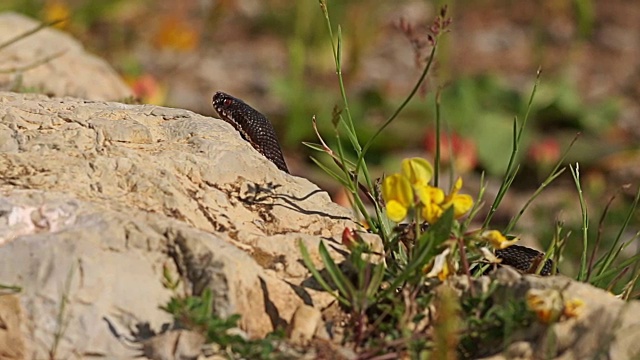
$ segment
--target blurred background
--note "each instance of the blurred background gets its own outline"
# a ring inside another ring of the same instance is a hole
[[[511,151],[513,118],[523,119],[539,66],[543,72],[526,129],[519,176],[494,221],[494,228],[507,223],[545,178],[577,133],[581,135],[566,159],[566,164],[578,162],[595,234],[606,203],[615,195],[603,228],[603,242],[614,238],[629,210],[640,180],[640,3],[636,0],[542,0],[538,1],[480,0],[427,1],[423,0],[368,1],[362,0],[327,1],[334,26],[341,25],[344,40],[343,69],[352,112],[361,139],[368,139],[403,100],[417,81],[430,49],[422,43],[441,6],[446,4],[453,22],[441,42],[434,69],[415,100],[373,145],[367,158],[375,177],[398,171],[400,159],[411,155],[432,158],[434,139],[435,94],[441,90],[442,115],[447,131],[443,160],[465,179],[465,191],[476,196],[482,170],[490,182],[486,200],[490,203],[501,180]],[[320,129],[327,139],[333,139],[331,119],[334,106],[341,103],[327,29],[317,0],[98,0],[3,0],[0,11],[10,10],[44,21],[69,18],[57,27],[78,39],[91,52],[105,59],[125,78],[139,102],[187,109],[206,115],[215,115],[210,103],[213,92],[220,89],[243,99],[269,117],[277,130],[292,174],[311,179],[329,192],[335,201],[349,205],[341,190],[308,159],[314,153],[300,143],[315,140],[310,118],[316,114]],[[580,253],[580,209],[575,186],[568,170],[533,204],[515,232],[543,249],[554,236],[556,222],[563,222],[569,243],[567,256]],[[622,240],[632,240],[640,228],[640,215],[634,214]],[[412,36],[401,30],[401,22],[412,25]],[[637,250],[633,246],[627,249],[633,255]]]

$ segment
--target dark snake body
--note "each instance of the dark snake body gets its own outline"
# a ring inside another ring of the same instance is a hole
[[[223,92],[216,92],[212,100],[212,105],[215,110],[224,121],[230,124],[239,132],[243,139],[247,141],[259,152],[278,167],[282,171],[289,173],[287,166],[285,161],[276,135],[273,126],[265,116],[241,100],[234,97]]]
[[[289,173],[276,135],[273,126],[265,116],[241,100],[222,92],[216,92],[213,97],[212,104],[215,110],[224,121],[230,124],[239,132],[243,139],[247,141],[259,152],[284,172]],[[513,245],[505,249],[496,251],[496,256],[502,260],[502,264],[511,266],[524,273],[534,273],[538,266],[544,258],[544,253],[524,246]],[[552,260],[547,260],[540,272],[541,275],[551,275],[553,264]]]
[[[530,274],[535,273],[538,267],[542,262],[544,260],[545,254],[534,249],[523,246],[516,245],[512,245],[504,249],[496,250],[495,255],[502,260],[501,264],[512,266],[521,272]],[[545,276],[552,275],[553,266],[553,262],[551,259],[547,259],[539,273]]]

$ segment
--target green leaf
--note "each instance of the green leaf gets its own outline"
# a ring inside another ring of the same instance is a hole
[[[302,240],[298,240],[298,244],[301,254],[303,262],[312,275],[324,290],[335,297],[339,302],[348,307],[350,304],[347,300],[335,292],[333,288],[328,284],[314,265],[311,259],[308,251]]]
[[[382,263],[377,264],[373,267],[371,279],[367,288],[366,289],[366,294],[367,298],[374,298],[374,296],[380,289],[380,285],[384,277],[385,271],[385,267],[383,261]],[[375,299],[374,302],[378,302]]]
[[[451,231],[453,226],[454,216],[454,210],[452,206],[445,211],[435,224],[431,225],[427,232],[428,233],[432,233],[433,235],[434,246],[437,247],[450,237]]]
[[[591,279],[591,283],[594,284],[603,280],[611,276],[615,276],[626,267],[636,262],[640,261],[640,254],[637,254],[619,263],[618,266],[612,268],[612,267],[607,268],[607,270],[595,276]]]
[[[618,255],[618,253],[613,254],[613,249],[616,248],[634,215],[640,203],[640,185],[637,190],[636,194],[623,223],[619,230],[617,235],[605,257],[604,263],[602,267],[600,268],[599,275],[603,273],[611,264]]]
[[[324,153],[326,152],[325,147],[320,144],[308,142],[302,142],[302,144],[313,150]]]
[[[404,282],[409,281],[417,273],[420,278],[422,276],[420,271],[437,253],[436,249],[445,241],[449,239],[453,225],[454,215],[453,206],[446,210],[438,221],[434,224],[416,241],[416,245],[408,262],[406,267],[398,274],[384,294],[387,295],[390,290],[393,291]]]
[[[342,272],[333,259],[330,255],[322,240],[319,245],[319,253],[325,267],[331,278],[342,295],[349,301],[353,299],[356,291],[353,285]]]

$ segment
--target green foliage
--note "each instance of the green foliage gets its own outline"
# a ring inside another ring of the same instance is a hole
[[[623,250],[640,238],[640,231],[627,240],[621,243],[623,237],[633,217],[636,213],[640,199],[640,186],[639,186],[632,204],[629,208],[625,218],[614,239],[607,250],[594,263],[595,253],[599,248],[594,247],[589,266],[585,272],[580,273],[588,281],[594,285],[603,288],[611,290],[621,278],[620,275],[624,275],[629,269],[635,268],[628,277],[628,281],[624,286],[627,299],[638,282],[638,274],[640,274],[640,252],[622,261],[616,262],[620,257]],[[596,244],[600,243],[596,240]],[[587,228],[587,225],[582,226]]]
[[[565,128],[587,133],[598,134],[611,127],[618,113],[619,106],[615,100],[608,100],[598,103],[586,103],[582,101],[577,86],[567,81],[560,80],[536,85],[537,89],[535,98],[531,98],[524,93],[512,89],[500,79],[492,75],[481,75],[469,78],[460,78],[442,91],[442,107],[447,121],[456,132],[464,136],[472,137],[477,146],[479,162],[491,175],[503,173],[507,162],[505,155],[510,153],[512,145],[510,139],[513,115],[529,110],[533,125],[519,142],[524,151],[534,142],[541,138],[550,128]],[[521,160],[524,152],[520,152],[517,160]]]
[[[160,308],[173,316],[175,323],[175,327],[187,329],[202,333],[206,338],[206,343],[213,343],[218,344],[229,358],[238,359],[270,359],[279,358],[277,350],[277,341],[283,338],[284,334],[280,332],[272,333],[263,339],[255,340],[248,340],[239,335],[230,333],[231,329],[237,328],[240,315],[235,314],[223,319],[213,312],[213,294],[211,289],[206,288],[200,296],[172,297],[166,305]]]
[[[586,102],[582,100],[577,85],[565,80],[558,80],[537,84],[538,88],[533,102],[529,105],[530,94],[514,88],[503,79],[493,74],[457,78],[440,92],[443,120],[449,125],[445,128],[473,141],[476,147],[479,166],[486,170],[490,176],[504,173],[512,145],[511,137],[514,114],[521,114],[529,109],[531,125],[519,141],[521,149],[516,160],[522,161],[529,148],[544,139],[550,130],[567,132],[569,138],[578,132],[595,136],[610,129],[619,113],[620,103],[613,98],[597,102]],[[425,126],[425,120],[434,121],[436,94],[428,94],[424,102],[407,104],[401,121],[385,133],[385,141],[372,142],[368,148],[369,157],[379,163],[385,152],[398,149],[398,144],[420,147],[429,126]],[[359,139],[370,139],[375,133],[365,117],[389,110],[389,100],[375,100],[381,96],[373,88],[367,93],[379,96],[359,96],[349,104],[352,116],[360,120],[353,123]],[[301,104],[305,104],[306,114],[315,113],[321,118],[327,118],[327,111],[320,105],[332,101],[331,96],[317,86],[304,90],[305,99],[301,99],[292,109],[301,109]],[[277,88],[280,96],[287,96],[289,82],[281,82]],[[289,120],[296,122],[308,121],[308,115],[298,113]],[[297,130],[300,138],[307,138],[308,132],[304,130]],[[320,123],[319,127],[322,132],[330,131],[329,127]],[[581,157],[580,161],[593,161],[592,157]],[[529,160],[529,167],[542,166]],[[346,149],[347,154],[358,157],[350,149]],[[555,138],[564,146],[563,136]],[[329,139],[331,144],[335,144],[335,140]]]
[[[408,284],[419,285],[424,279],[423,268],[432,261],[439,252],[443,243],[450,238],[454,226],[453,213],[453,209],[450,207],[436,223],[431,226],[416,240],[416,244],[405,254],[404,248],[399,246],[391,249],[391,256],[395,261],[390,262],[389,269],[393,273],[391,283],[387,291],[388,294],[403,283]]]
[[[579,33],[582,38],[588,38],[593,32],[595,22],[596,8],[594,0],[574,0],[574,5],[577,21],[578,19],[578,29]]]
[[[480,250],[488,242],[498,247],[516,241],[490,228],[493,217],[519,173],[526,144],[536,139],[547,126],[567,126],[577,130],[596,133],[606,129],[615,115],[615,106],[608,104],[584,105],[574,88],[565,85],[540,86],[538,77],[530,95],[525,97],[488,77],[463,79],[433,96],[436,127],[436,144],[440,143],[440,116],[461,133],[473,134],[480,148],[480,157],[488,171],[504,173],[500,188],[479,230],[467,230],[478,211],[485,188],[483,181],[477,199],[466,221],[460,223],[452,205],[423,230],[423,211],[429,207],[424,191],[438,187],[439,151],[435,156],[435,187],[424,186],[431,176],[411,184],[411,190],[404,191],[401,180],[382,181],[382,190],[386,203],[379,201],[382,192],[374,184],[365,159],[376,138],[406,109],[411,110],[409,103],[424,80],[436,53],[440,33],[434,34],[432,51],[420,77],[412,91],[380,127],[361,145],[361,136],[347,98],[342,71],[342,32],[339,26],[335,37],[325,1],[319,0],[330,35],[343,107],[333,112],[333,148],[322,137],[314,120],[314,127],[320,143],[306,146],[329,156],[336,166],[331,168],[317,158],[313,160],[351,194],[354,208],[370,231],[380,236],[384,247],[383,254],[374,253],[356,236],[342,237],[349,250],[343,264],[337,265],[324,244],[320,243],[318,251],[324,270],[320,271],[312,262],[308,249],[300,242],[303,261],[321,287],[334,296],[351,320],[346,340],[369,356],[398,356],[452,358],[457,355],[466,358],[489,355],[508,345],[515,330],[527,328],[539,316],[547,316],[546,308],[530,311],[523,298],[511,298],[498,303],[494,295],[495,286],[483,293],[471,286],[460,298],[460,308],[449,290],[437,284],[451,273],[467,276],[468,281],[484,272],[491,258]],[[626,247],[639,236],[625,242],[619,241],[636,209],[640,196],[640,190],[613,245],[599,259],[588,260],[589,219],[577,164],[571,168],[582,211],[582,254],[577,279],[606,287],[620,280],[615,271],[631,271],[623,290],[628,299],[640,278],[640,254],[621,261],[615,261]],[[515,228],[521,216],[542,191],[565,172],[563,165],[575,139],[559,157],[533,195],[507,225],[505,234]],[[571,233],[558,221],[552,242],[542,260],[532,272],[538,273],[547,259],[559,262]],[[403,229],[394,226],[387,215],[396,221],[400,218],[413,220]],[[552,111],[559,120],[549,124],[539,121],[531,127],[531,120],[551,117]],[[415,176],[425,169],[403,162],[403,172],[407,164]],[[444,23],[444,10],[431,28],[440,29]],[[524,113],[522,119],[511,119],[512,113]],[[437,309],[435,319],[429,319],[434,305]],[[367,199],[372,204],[373,210],[364,205]],[[389,206],[389,199],[396,202],[392,210]],[[395,184],[396,188],[386,188],[387,184]],[[493,167],[492,162],[506,164]]]
[[[362,243],[356,243],[349,254],[348,263],[349,268],[347,273],[343,272],[331,257],[325,245],[321,242],[319,246],[319,253],[332,284],[329,284],[313,264],[307,249],[301,240],[299,246],[303,261],[320,285],[337,299],[344,307],[350,311],[350,320],[355,329],[355,337],[359,338],[364,335],[359,329],[362,329],[367,320],[366,313],[370,306],[379,303],[380,299],[381,285],[385,272],[385,267],[383,263],[374,264],[369,259],[373,255],[367,246]]]
[[[595,103],[588,103],[583,100],[576,86],[567,81],[557,80],[556,81],[540,85],[533,106],[533,113],[539,130],[562,127],[569,128],[590,133],[600,133],[611,127],[619,111],[619,104],[614,98]]]
[[[523,299],[509,298],[502,303],[496,303],[493,295],[498,288],[494,285],[490,290],[477,296],[464,297],[461,305],[464,322],[464,329],[462,338],[458,349],[460,358],[470,359],[486,356],[499,352],[505,345],[509,343],[516,330],[526,328],[535,321],[535,316],[527,307],[526,303]]]
[[[201,296],[172,297],[169,302],[160,308],[173,316],[177,327],[199,331],[206,335],[207,339],[207,343],[213,342],[223,346],[227,346],[233,343],[242,341],[241,337],[237,335],[229,335],[227,331],[237,326],[240,316],[236,314],[224,319],[219,317],[213,313],[212,302],[212,293],[210,289],[205,289]]]
[[[33,17],[37,17],[39,12],[42,8],[43,4],[43,0],[22,0],[20,1],[6,1],[0,2],[0,11],[18,11]]]

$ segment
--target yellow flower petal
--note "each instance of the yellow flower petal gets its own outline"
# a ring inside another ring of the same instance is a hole
[[[504,249],[516,243],[520,239],[516,238],[511,240],[507,240],[507,239],[503,234],[496,230],[485,231],[482,235],[482,238],[487,241],[496,249]]]
[[[417,196],[422,205],[422,210],[421,214],[423,219],[429,223],[433,224],[440,218],[443,212],[443,208],[439,205],[445,198],[444,192],[440,189],[429,185],[423,186],[416,186],[415,189]]]
[[[473,199],[470,195],[464,194],[457,194],[463,185],[462,178],[458,178],[453,187],[450,194],[447,195],[442,204],[442,209],[447,209],[452,206],[454,207],[454,216],[456,219],[461,217],[465,215],[473,206]]]
[[[452,190],[452,194],[457,194],[457,192],[461,189],[463,184],[462,179],[460,176],[456,181]]]
[[[443,213],[443,209],[438,205],[434,203],[428,203],[430,204],[423,205],[422,212],[421,211],[422,218],[430,224],[434,224],[441,217]]]
[[[473,198],[469,195],[465,194],[461,194],[454,197],[452,203],[454,210],[454,216],[456,219],[461,217],[465,215],[473,206]]]
[[[383,196],[386,204],[387,214],[388,218],[395,222],[400,222],[405,218],[409,210],[413,205],[414,196],[412,187],[408,179],[400,174],[395,174],[385,178],[382,188]]]
[[[442,204],[445,199],[446,198],[443,190],[439,188],[431,187],[432,198],[434,203],[441,204]]]
[[[395,200],[391,200],[386,203],[387,215],[391,221],[397,222],[401,222],[406,216],[408,211],[407,208],[397,201]]]
[[[453,188],[452,188],[450,193],[445,198],[444,202],[448,204],[452,202],[453,200],[457,195],[459,191],[462,187],[462,179],[459,177],[454,184]]]
[[[412,185],[427,185],[433,176],[433,168],[431,164],[426,160],[421,158],[416,157],[402,160],[402,172],[409,180]]]
[[[425,186],[419,186],[415,187],[416,194],[423,205],[434,204],[441,204],[445,198],[444,192],[440,189],[432,186],[427,185]]]
[[[413,191],[411,185],[407,179],[400,174],[395,174],[385,178],[382,187],[383,197],[386,203],[392,200],[398,201],[401,204],[406,207],[410,207],[413,203]]]

